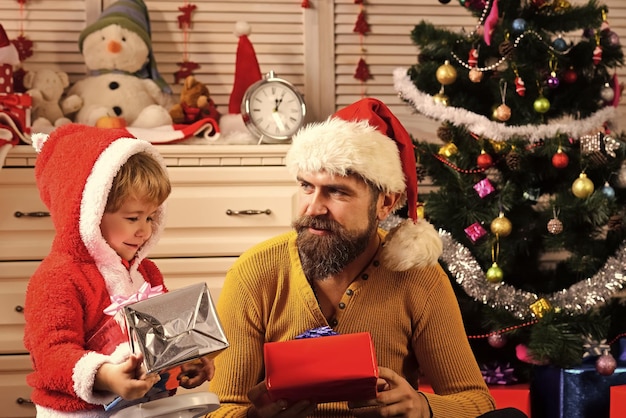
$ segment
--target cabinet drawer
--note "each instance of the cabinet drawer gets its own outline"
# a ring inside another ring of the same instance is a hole
[[[54,232],[53,226],[49,216],[40,216],[48,214],[47,209],[40,200],[38,190],[35,185],[34,172],[32,168],[12,168],[10,169],[0,169],[0,224],[0,260],[40,260],[49,252]]]
[[[168,201],[168,213],[165,230],[158,245],[152,252],[151,257],[178,257],[237,256],[253,245],[280,233],[290,230],[294,212],[297,188],[295,181],[290,178],[285,167],[170,167],[170,174],[173,186],[171,195]]]
[[[25,353],[26,351],[23,345],[24,316],[23,312],[26,288],[29,278],[38,266],[39,262],[12,262],[0,261],[0,354],[6,354]]]
[[[30,398],[32,390],[26,383],[26,376],[31,370],[29,355],[0,355],[0,406],[0,417],[5,418],[32,417],[36,416],[35,406],[30,402]]]
[[[236,256],[253,245],[275,235],[289,230],[294,213],[296,188],[285,167],[279,166],[262,167],[169,167],[172,184],[172,193],[168,201],[168,213],[165,230],[158,245],[152,252],[151,257],[178,257]],[[49,216],[41,217],[37,216],[48,211],[40,201],[32,169],[11,169],[0,170],[0,196],[10,196],[0,202],[0,260],[40,260],[48,254],[54,234],[54,229]],[[16,216],[16,213],[26,213],[34,216]]]

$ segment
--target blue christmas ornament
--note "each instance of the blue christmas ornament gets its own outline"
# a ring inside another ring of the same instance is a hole
[[[522,33],[526,30],[527,26],[527,21],[521,18],[516,18],[512,23],[512,30],[514,34],[520,34]]]
[[[601,192],[609,199],[614,199],[615,197],[615,190],[610,186],[608,182],[605,182],[604,186],[602,187]]]
[[[553,42],[553,48],[557,51],[562,52],[566,50],[567,48],[567,44],[565,40],[561,37],[557,37]]]

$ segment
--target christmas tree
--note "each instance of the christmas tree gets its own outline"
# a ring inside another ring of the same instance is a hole
[[[416,25],[410,36],[419,48],[418,62],[409,69],[397,69],[393,76],[398,95],[419,113],[441,122],[437,135],[440,142],[415,140],[420,181],[433,183],[433,192],[420,196],[426,218],[439,228],[445,246],[441,261],[457,291],[470,341],[488,383],[522,381],[533,364],[547,364],[565,368],[579,365],[585,358],[593,359],[600,374],[613,374],[619,339],[626,330],[626,307],[614,296],[626,282],[626,231],[623,224],[626,213],[626,145],[623,134],[613,131],[621,90],[614,68],[623,65],[623,54],[618,35],[610,29],[608,8],[594,0],[577,5],[561,0],[458,0],[477,20],[472,31],[451,32],[423,21]]]

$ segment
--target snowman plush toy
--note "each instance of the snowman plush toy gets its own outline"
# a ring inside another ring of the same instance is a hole
[[[125,127],[152,128],[172,124],[169,108],[173,105],[172,90],[158,72],[152,50],[150,23],[147,7],[142,0],[118,0],[102,12],[98,20],[84,29],[79,36],[79,47],[90,75],[78,81],[70,87],[61,103],[64,114],[70,117],[75,122],[93,126],[106,126],[101,121],[118,121],[109,127]]]

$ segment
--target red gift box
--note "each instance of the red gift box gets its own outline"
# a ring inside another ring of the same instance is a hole
[[[626,385],[619,385],[617,386],[611,386],[610,391],[610,418],[622,418],[626,416]]]
[[[31,130],[31,118],[32,98],[30,95],[21,93],[12,93],[10,94],[0,93],[0,111],[8,114],[13,120],[22,134],[30,134]]]
[[[266,385],[271,399],[275,401],[282,399],[291,402],[305,399],[317,403],[340,401],[361,401],[375,398],[378,373],[376,356],[371,336],[368,332],[298,339],[288,341],[265,343],[264,348],[266,375]]]

